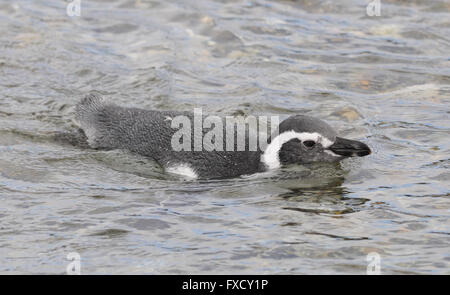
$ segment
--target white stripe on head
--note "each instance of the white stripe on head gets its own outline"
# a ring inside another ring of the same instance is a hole
[[[299,139],[301,142],[311,140],[321,144],[325,149],[333,144],[333,142],[327,138],[316,132],[312,133],[306,132],[302,132],[300,133],[292,130],[290,131],[284,132],[275,137],[268,146],[261,157],[261,161],[270,169],[278,169],[281,165],[279,157],[279,152],[283,144],[293,139]]]

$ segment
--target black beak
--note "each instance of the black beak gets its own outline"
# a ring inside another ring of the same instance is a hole
[[[336,141],[329,147],[327,148],[336,154],[347,157],[356,156],[362,157],[363,156],[369,155],[371,152],[370,148],[365,144],[361,142],[338,137],[336,137]]]

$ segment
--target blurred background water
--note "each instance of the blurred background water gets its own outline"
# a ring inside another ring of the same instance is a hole
[[[301,0],[297,1],[211,1],[81,0],[81,15],[71,17],[65,12],[69,1],[0,1],[0,274],[64,274],[69,261],[65,257],[72,251],[81,255],[81,273],[88,274],[213,274],[219,273],[366,274],[368,252],[380,254],[382,274],[450,274],[449,130],[450,92],[450,2],[443,0],[381,1],[380,16],[367,16],[366,8],[370,1]],[[372,155],[330,166],[290,167],[269,176],[253,176],[217,181],[189,181],[166,175],[151,160],[119,151],[94,151],[61,144],[51,140],[54,132],[71,130],[74,106],[79,99],[91,90],[99,91],[117,104],[151,109],[190,110],[196,107],[226,115],[289,114],[304,113],[323,118],[337,129],[341,135],[366,142],[374,150]]]

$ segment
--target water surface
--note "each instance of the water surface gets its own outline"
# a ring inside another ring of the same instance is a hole
[[[20,1],[0,2],[0,274],[62,274],[66,272],[68,254],[75,251],[81,255],[81,272],[85,274],[248,274],[366,274],[368,253],[375,252],[381,256],[381,272],[385,274],[450,274],[450,201],[449,115],[450,111],[450,7],[448,1],[381,1],[381,16],[366,16],[367,1],[131,1],[81,1],[81,16],[68,17],[65,1]],[[72,130],[74,106],[81,97],[92,90],[99,91],[117,104],[158,110],[191,110],[195,107],[225,115],[287,115],[303,113],[323,118],[337,129],[341,135],[366,142],[374,152],[368,157],[347,160],[338,165],[314,165],[306,167],[290,167],[273,173],[218,181],[189,181],[165,174],[151,160],[119,151],[87,150],[56,142],[51,138],[55,132]]]

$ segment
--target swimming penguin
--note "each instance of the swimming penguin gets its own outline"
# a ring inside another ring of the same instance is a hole
[[[206,143],[201,138],[207,135],[209,129],[203,129],[200,133],[195,131],[193,126],[188,126],[188,130],[194,135],[185,137],[191,141],[184,144],[185,149],[174,148],[174,139],[179,131],[173,124],[177,118],[186,118],[195,123],[195,114],[187,112],[145,110],[136,108],[122,107],[109,102],[98,94],[89,94],[80,101],[76,108],[74,121],[83,132],[89,147],[96,149],[121,149],[152,158],[157,162],[168,172],[182,175],[189,178],[228,178],[276,169],[284,165],[293,164],[303,164],[315,162],[336,162],[348,157],[356,156],[360,157],[368,155],[372,152],[367,145],[361,142],[338,137],[334,129],[325,122],[319,119],[304,115],[295,115],[286,119],[279,124],[277,133],[272,133],[264,148],[251,149],[248,128],[245,133],[245,147],[239,149],[238,133],[234,132],[230,135],[224,130],[223,138],[217,137],[214,142],[219,141],[225,145],[232,139],[231,144],[232,149],[226,148],[213,148],[207,145],[199,149],[194,146],[194,142]],[[176,143],[181,143],[177,138]]]

